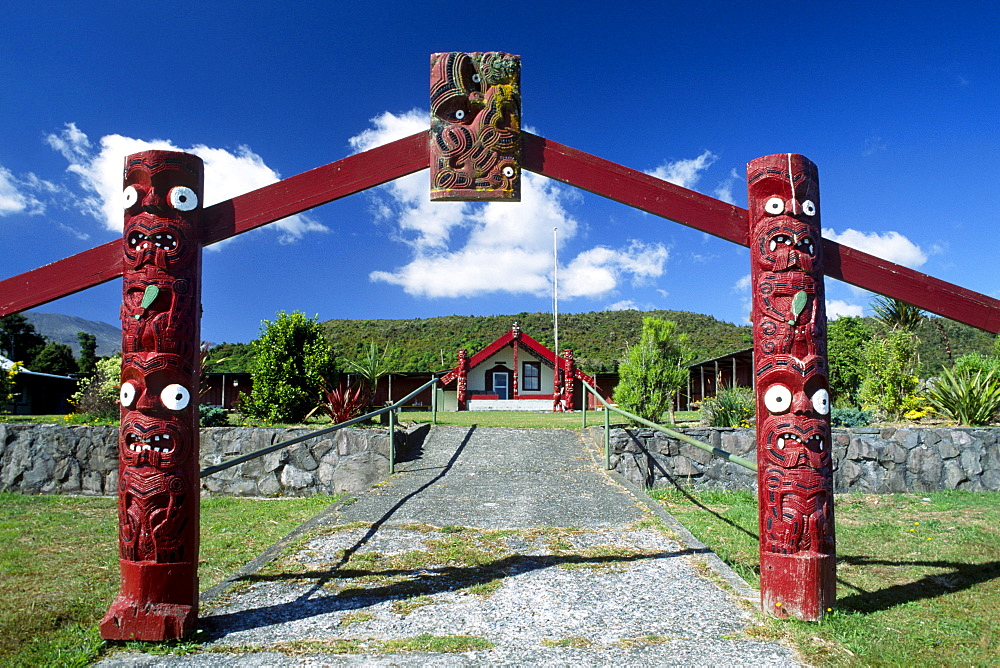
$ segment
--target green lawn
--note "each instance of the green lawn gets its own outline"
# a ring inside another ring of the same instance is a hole
[[[835,504],[838,558],[838,598],[836,611],[822,622],[813,624],[788,620],[769,620],[758,631],[765,637],[791,637],[810,663],[831,665],[927,666],[948,665],[1000,665],[1000,548],[1000,494],[946,491],[923,494],[871,495],[840,495]],[[759,586],[756,496],[746,492],[684,492],[674,489],[650,491],[671,513],[754,586]]]
[[[116,499],[0,493],[0,638],[0,666],[83,666],[96,659],[104,644],[96,628],[119,588],[117,548],[117,512]],[[199,577],[202,590],[222,580],[301,523],[335,502],[336,497],[319,496],[306,498],[267,500],[215,497],[202,500],[202,526]]]

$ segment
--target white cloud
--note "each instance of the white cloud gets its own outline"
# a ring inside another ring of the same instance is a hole
[[[633,300],[623,300],[609,305],[603,310],[608,311],[638,310],[641,310],[637,303]]]
[[[720,200],[730,204],[735,204],[735,199],[733,190],[737,182],[740,181],[740,177],[735,169],[731,169],[730,174],[727,178],[719,183],[713,191],[713,196]]]
[[[858,305],[852,304],[842,300],[836,300],[826,299],[826,311],[828,320],[834,320],[843,317],[861,317],[863,314],[863,307]]]
[[[875,232],[867,233],[848,228],[842,233],[838,233],[832,228],[823,228],[823,236],[839,243],[910,268],[917,268],[924,264],[928,258],[927,254],[917,245],[898,232],[892,231],[881,234]]]
[[[709,150],[705,150],[698,158],[664,162],[666,163],[646,173],[684,188],[692,189],[700,179],[701,173],[715,162],[719,158]]]
[[[87,136],[72,123],[68,123],[61,133],[48,135],[46,139],[51,147],[65,157],[70,164],[67,170],[77,176],[86,193],[78,202],[78,206],[101,223],[106,229],[121,232],[123,221],[121,199],[123,162],[126,155],[147,150],[162,150],[181,151],[198,155],[205,162],[205,207],[281,180],[280,175],[264,163],[263,159],[245,146],[238,147],[235,152],[201,145],[181,149],[169,140],[156,139],[148,141],[115,134],[103,136],[96,151]],[[326,227],[302,214],[281,220],[269,226],[279,230],[279,241],[283,243],[293,242],[309,231],[327,231]]]
[[[430,202],[428,175],[424,171],[389,183],[377,191],[376,216],[395,225],[400,239],[410,247],[413,259],[392,271],[372,271],[369,279],[401,286],[410,295],[432,298],[473,296],[500,292],[541,295],[551,292],[553,263],[553,228],[558,228],[558,242],[561,249],[577,235],[578,224],[565,207],[579,195],[556,182],[529,172],[522,173],[521,203],[484,203]],[[618,250],[602,247],[590,249],[569,260],[559,272],[560,296],[564,298],[601,296],[615,290],[623,281],[642,282],[661,275],[668,255],[666,247],[633,241],[626,248]],[[351,146],[360,152],[427,129],[428,112],[413,110],[399,116],[387,112],[371,120],[373,127],[350,139]]]
[[[39,189],[40,184],[46,183],[40,181],[33,175],[29,175],[27,179],[21,179],[17,177],[9,170],[0,165],[0,216],[16,214],[38,214],[44,212],[44,205],[32,195],[30,191]]]

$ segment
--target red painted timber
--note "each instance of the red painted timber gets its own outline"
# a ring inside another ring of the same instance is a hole
[[[335,200],[382,184],[428,167],[427,133],[418,133],[411,136],[314,169],[206,208],[203,214],[205,228],[204,245],[208,245]],[[25,310],[123,276],[121,241],[116,240],[0,282],[0,317]]]
[[[525,169],[739,244],[746,246],[747,210],[663,181],[654,177],[526,132],[522,132],[523,165]],[[880,294],[898,298],[926,310],[993,333],[1000,332],[1000,301],[829,240],[824,238],[825,275]]]
[[[427,134],[417,134],[306,172],[206,209],[207,245],[428,167]],[[523,162],[526,169],[745,246],[746,210],[523,131]],[[824,240],[826,275],[884,295],[895,297],[937,314],[995,333],[1000,332],[1000,301],[828,240]],[[0,316],[19,312],[122,276],[117,240],[0,282]]]
[[[122,276],[122,241],[118,239],[7,279],[0,281],[0,317],[19,312],[109,281]]]

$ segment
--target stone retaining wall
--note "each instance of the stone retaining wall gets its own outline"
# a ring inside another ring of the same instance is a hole
[[[1000,428],[858,428],[834,431],[833,446],[835,492],[885,493],[957,489],[1000,491]],[[611,438],[611,465],[632,482],[649,487],[660,487],[675,484],[691,487],[736,490],[756,490],[756,473],[653,430],[613,428]],[[678,430],[689,436],[749,460],[755,460],[755,431],[746,429],[696,428]],[[590,437],[603,448],[603,427],[590,427]]]
[[[345,429],[291,446],[209,476],[201,481],[203,495],[217,494],[247,496],[300,496],[321,493],[351,493],[367,488],[388,474],[388,432],[384,429]],[[90,495],[116,495],[118,482],[117,426],[10,425],[0,423],[0,490],[27,493],[66,493]],[[264,429],[233,427],[201,429],[201,469],[312,431],[305,429]],[[407,450],[418,446],[429,428],[426,424],[405,433],[396,432],[397,459],[403,459]]]

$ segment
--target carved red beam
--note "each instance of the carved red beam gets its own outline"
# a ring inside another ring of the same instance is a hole
[[[208,245],[335,200],[382,184],[428,167],[427,133],[418,133],[411,136],[288,178],[276,183],[208,207],[203,213],[205,229],[204,245]],[[120,240],[116,240],[0,282],[0,317],[28,309],[120,277],[123,273]]]
[[[523,168],[745,246],[747,210],[523,131]],[[208,228],[207,245],[428,167],[427,134],[419,134],[337,161],[210,207],[205,212]],[[829,240],[824,240],[826,275],[875,292],[900,299],[937,314],[995,333],[1000,332],[1000,301]],[[0,316],[19,312],[122,276],[117,240],[0,282]]]
[[[522,132],[523,167],[528,170],[742,245],[746,246],[747,210],[663,181],[654,177],[526,132]],[[993,333],[1000,332],[1000,301],[829,240],[824,238],[825,275],[877,293],[897,298],[926,310]]]

